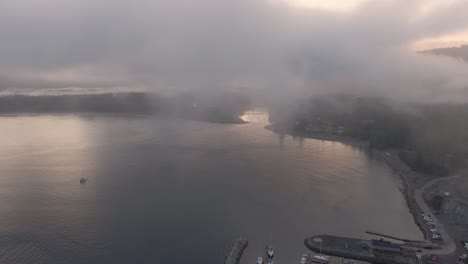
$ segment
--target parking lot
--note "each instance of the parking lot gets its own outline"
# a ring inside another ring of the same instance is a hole
[[[423,217],[431,231],[432,235],[431,239],[434,240],[442,240],[441,233],[440,235],[439,228],[436,223],[429,214],[422,213]]]

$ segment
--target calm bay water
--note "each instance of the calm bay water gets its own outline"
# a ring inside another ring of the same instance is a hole
[[[336,142],[280,136],[264,128],[267,118],[265,114],[253,113],[244,117],[252,123],[241,125],[215,124],[192,121],[158,119],[139,117],[95,116],[5,116],[0,118],[0,263],[222,263],[225,251],[235,238],[242,236],[250,240],[242,263],[254,263],[269,240],[276,248],[277,263],[298,263],[301,254],[307,252],[303,242],[305,236],[322,233],[369,238],[363,231],[370,229],[414,239],[423,238],[406,207],[403,197],[398,188],[400,181],[383,162],[374,159],[359,147]],[[80,184],[79,180],[83,175],[88,178],[87,184]]]

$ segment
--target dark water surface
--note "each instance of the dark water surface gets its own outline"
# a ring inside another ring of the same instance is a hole
[[[341,143],[309,139],[295,139],[289,136],[283,138],[263,128],[266,123],[266,116],[252,114],[245,117],[253,123],[243,125],[215,124],[192,121],[154,119],[141,117],[86,116],[30,116],[0,117],[0,263],[114,263],[222,263],[225,251],[235,238],[241,235],[250,241],[242,263],[255,263],[269,239],[276,248],[277,263],[298,263],[302,253],[307,252],[302,242],[307,235],[326,233],[369,238],[363,231],[370,229],[414,239],[422,238],[397,187],[401,183],[384,163],[369,156],[365,150]],[[89,179],[86,184],[78,183],[83,174]]]

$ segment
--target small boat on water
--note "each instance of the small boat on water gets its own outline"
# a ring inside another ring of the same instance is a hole
[[[263,258],[262,257],[258,257],[257,262],[257,264],[263,264]]]
[[[309,256],[310,255],[304,254],[303,254],[300,261],[300,264],[308,264]]]
[[[80,178],[80,183],[82,184],[86,182],[87,180],[88,179],[84,177],[85,173],[83,168],[83,177]]]
[[[267,248],[267,263],[269,264],[273,264],[274,251],[272,246],[270,245],[268,245]]]

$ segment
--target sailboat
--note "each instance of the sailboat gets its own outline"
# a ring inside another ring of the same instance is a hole
[[[272,246],[270,245],[268,245],[266,250],[267,256],[267,264],[273,264],[274,251]]]
[[[305,254],[304,253],[301,257],[300,264],[308,264],[309,260],[308,262],[309,258],[309,255]]]
[[[266,249],[266,264],[273,264],[274,252],[274,250],[271,244],[273,239],[272,238],[272,233],[270,233],[270,237],[269,242]]]
[[[84,177],[81,177],[80,180],[81,185],[82,184],[86,182],[88,180]],[[83,176],[84,174],[84,168],[83,170]]]

